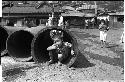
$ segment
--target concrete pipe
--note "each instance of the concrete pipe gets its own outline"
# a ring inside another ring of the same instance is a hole
[[[31,43],[34,36],[33,35],[33,34],[27,31],[23,30],[18,30],[20,31],[16,31],[14,32],[10,35],[9,36],[6,43],[8,52],[8,54],[16,60],[21,61],[28,61],[32,59],[31,52]]]
[[[3,55],[5,54],[3,54],[6,49],[6,42],[8,35],[8,34],[5,28],[1,27],[0,28],[0,49],[1,57]]]
[[[47,27],[45,25],[41,26],[43,25],[35,27],[34,27],[23,29],[27,31],[28,31],[34,35],[35,35],[42,29]]]
[[[4,27],[7,31],[10,36],[13,32],[26,29],[27,28],[29,27],[20,27],[8,26],[4,26]]]
[[[73,44],[73,48],[75,52],[75,56],[71,56],[71,53],[69,53],[68,57],[62,61],[62,63],[68,66],[71,66],[75,61],[77,57],[78,53],[78,50],[79,52],[77,45],[78,47],[76,39],[74,38],[73,34],[71,34],[68,30],[64,30],[58,27],[45,27],[47,28],[43,29],[37,33],[32,41],[32,45],[31,43],[32,50],[31,54],[33,58],[33,60],[37,63],[44,63],[50,60],[49,54],[48,54],[49,52],[47,51],[47,47],[53,44],[53,42],[51,38],[50,37],[50,31],[54,29],[56,29],[61,30],[64,34],[63,40],[64,42],[68,42]]]

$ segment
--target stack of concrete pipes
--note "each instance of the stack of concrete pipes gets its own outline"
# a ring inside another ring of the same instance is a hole
[[[67,30],[65,30],[59,27],[55,26],[49,27],[44,26],[41,26],[37,27],[27,28],[23,27],[25,28],[11,27],[0,27],[0,38],[1,42],[0,40],[1,47],[0,52],[3,53],[5,51],[7,51],[8,54],[16,60],[19,61],[28,61],[32,59],[37,63],[42,63],[46,62],[50,60],[48,52],[46,49],[47,49],[47,47],[53,44],[53,42],[50,37],[49,32],[54,29],[57,29],[63,31],[64,35],[63,40],[67,42],[69,42],[73,44],[73,48],[75,52],[75,56],[71,56],[73,55],[69,54],[68,58],[64,61],[61,63],[68,65],[66,66],[71,66],[75,61],[77,57],[79,52],[77,42],[73,34]]]

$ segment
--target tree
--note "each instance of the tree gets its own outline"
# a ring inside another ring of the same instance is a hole
[[[13,5],[12,1],[4,1],[6,2],[2,2],[2,9],[6,7],[12,7]]]
[[[117,10],[115,11],[123,10],[124,6],[123,8],[124,4],[124,1],[97,1],[97,4],[99,7],[107,9],[111,11],[112,10]]]

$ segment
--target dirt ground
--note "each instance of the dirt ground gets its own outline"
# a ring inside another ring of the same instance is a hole
[[[81,57],[79,57],[78,63],[74,65],[74,67],[69,68],[64,65],[60,66],[56,65],[58,64],[53,64],[49,66],[48,67],[46,63],[40,64],[36,64],[33,62],[17,62],[11,58],[7,56],[1,57],[2,71],[2,76],[3,82],[124,82],[124,57],[123,44],[119,42],[123,29],[113,29],[108,31],[107,44],[108,48],[102,48],[100,47],[99,34],[99,30],[97,29],[85,29],[71,28],[73,29],[69,29],[75,36],[75,37],[77,40],[79,45],[79,49],[81,53]],[[85,61],[85,57],[87,61]]]

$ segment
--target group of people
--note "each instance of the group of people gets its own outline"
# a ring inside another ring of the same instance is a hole
[[[62,15],[60,15],[59,18],[57,26],[59,26],[63,28],[64,29],[68,27],[69,25],[69,21],[68,20],[64,21],[64,19]],[[52,15],[53,16],[49,15],[49,18],[47,22],[46,21],[46,26],[52,26],[54,21],[53,18],[54,20],[54,16]],[[57,21],[56,20],[56,22],[57,22]]]
[[[53,21],[54,15],[52,13],[52,17],[49,13],[49,18],[47,22],[46,21],[46,26],[52,26],[53,25]],[[60,20],[59,18],[58,26],[62,26],[63,24],[63,18],[60,14]]]
[[[93,18],[91,19],[86,19],[85,22],[85,29],[94,28],[95,26],[95,19]]]

